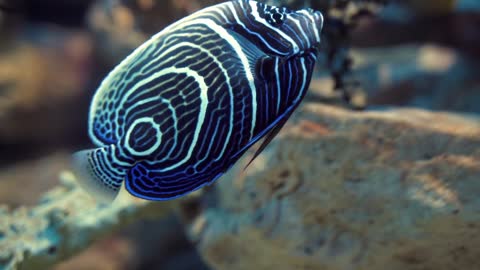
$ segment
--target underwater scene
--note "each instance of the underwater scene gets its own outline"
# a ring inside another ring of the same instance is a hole
[[[0,270],[26,269],[81,270],[447,270],[480,270],[480,0],[230,0],[0,0]]]

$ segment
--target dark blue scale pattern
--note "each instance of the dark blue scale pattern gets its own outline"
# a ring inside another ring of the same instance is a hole
[[[258,21],[252,10],[251,1],[243,1],[221,4],[208,11],[192,16],[191,20],[203,19],[243,36],[250,44],[241,44],[245,53],[255,47],[258,59],[249,59],[254,77],[255,90],[251,88],[240,56],[233,45],[207,25],[186,23],[153,41],[140,49],[112,72],[101,90],[91,124],[92,135],[101,146],[113,148],[110,152],[103,151],[91,160],[97,175],[101,175],[102,181],[113,189],[118,188],[121,179],[126,179],[125,187],[132,195],[151,200],[163,200],[176,198],[213,182],[232,166],[249,147],[264,136],[278,124],[287,119],[302,100],[308,87],[316,60],[317,38],[321,25],[319,21],[312,22],[313,13],[309,16],[285,9],[256,4],[262,21]],[[169,72],[174,69],[191,71],[200,76],[208,88],[207,94],[208,102],[205,112],[201,108],[201,83],[186,72]],[[195,132],[202,113],[206,115],[195,142]],[[293,52],[292,40],[300,51]],[[292,39],[284,39],[280,32]],[[256,115],[252,114],[256,103]],[[191,150],[191,157],[185,160]]]

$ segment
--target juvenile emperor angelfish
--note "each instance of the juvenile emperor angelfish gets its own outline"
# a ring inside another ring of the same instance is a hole
[[[73,157],[74,167],[82,185],[88,192],[104,201],[112,201],[123,186],[134,196],[149,200],[166,200],[176,198],[212,183],[228,170],[254,143],[264,138],[257,155],[278,132],[304,97],[310,82],[316,60],[323,20],[321,13],[308,9],[293,11],[252,1],[241,0],[227,2],[203,9],[167,27],[140,46],[109,73],[98,88],[91,104],[89,119],[89,135],[97,148],[76,152]]]

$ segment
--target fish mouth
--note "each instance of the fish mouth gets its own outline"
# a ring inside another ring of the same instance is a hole
[[[309,8],[297,10],[292,10],[288,12],[286,19],[278,27],[277,33],[273,33],[269,39],[258,37],[261,33],[251,35],[252,31],[245,31],[245,26],[241,26],[237,24],[228,25],[229,30],[242,37],[248,40],[252,39],[255,46],[266,54],[277,57],[284,58],[297,57],[317,52],[320,48],[320,37],[324,21],[322,13]],[[275,40],[271,37],[275,35]],[[262,23],[266,25],[267,21]]]
[[[304,35],[305,38],[298,44],[302,45],[295,50],[295,56],[308,54],[312,52],[316,52],[320,49],[321,39],[321,34],[323,27],[324,23],[324,19],[322,14],[320,11],[316,11],[310,8],[306,8],[297,11],[294,13],[298,20],[303,22],[307,26],[303,29],[306,33],[306,36]]]
[[[323,14],[319,11],[314,11],[313,15],[315,19],[314,24],[317,26],[318,30],[319,40],[318,38],[318,43],[320,43],[320,36],[323,28],[324,22]]]
[[[324,23],[324,19],[323,15],[320,11],[316,11],[310,8],[305,9],[308,13],[313,27],[314,41],[315,42],[312,42],[313,47],[319,47],[321,42],[321,34],[323,27]]]

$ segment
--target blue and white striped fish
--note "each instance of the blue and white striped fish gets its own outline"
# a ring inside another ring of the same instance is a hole
[[[254,1],[241,0],[227,2],[203,9],[169,26],[139,47],[118,65],[102,82],[92,101],[89,119],[89,134],[97,148],[74,153],[73,162],[82,186],[90,193],[104,201],[112,201],[123,186],[134,196],[150,200],[167,200],[182,196],[213,182],[223,174],[258,140],[265,138],[258,154],[276,134],[302,100],[308,87],[316,60],[323,20],[321,13],[308,9],[296,11],[270,6]]]

